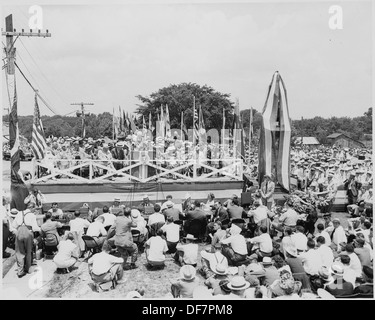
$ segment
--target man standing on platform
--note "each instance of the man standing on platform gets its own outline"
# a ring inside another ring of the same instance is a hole
[[[275,184],[272,180],[270,175],[266,174],[264,177],[264,180],[261,185],[260,191],[263,202],[266,207],[267,205],[267,207],[270,211],[274,203],[274,199],[273,196],[275,188]]]

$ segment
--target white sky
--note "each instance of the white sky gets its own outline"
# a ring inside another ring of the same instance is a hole
[[[268,87],[274,71],[279,70],[288,91],[289,109],[291,119],[310,118],[316,116],[361,116],[372,104],[372,55],[373,43],[371,1],[340,2],[320,1],[297,3],[293,2],[203,3],[191,2],[177,4],[159,3],[128,4],[76,5],[43,5],[43,30],[48,29],[52,38],[19,38],[16,43],[18,63],[29,79],[47,101],[62,115],[78,109],[69,104],[75,102],[91,102],[95,104],[87,109],[95,113],[110,112],[119,106],[132,113],[139,102],[135,95],[148,95],[162,87],[183,82],[192,82],[202,85],[206,84],[221,92],[230,94],[232,101],[239,97],[240,109],[247,109],[251,106],[260,111],[263,107]],[[29,6],[6,5],[2,7],[2,27],[5,31],[5,17],[12,12],[14,28],[29,30]],[[33,92],[18,72],[17,77],[18,99],[18,109],[20,116],[33,114]],[[330,17],[328,10],[333,3],[343,8],[343,30],[331,30],[328,25]],[[9,107],[3,70],[2,81],[3,107]],[[53,114],[40,102],[41,114]]]

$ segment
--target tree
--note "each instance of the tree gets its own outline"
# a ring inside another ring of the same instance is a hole
[[[184,112],[185,123],[188,129],[193,127],[193,97],[195,97],[196,108],[201,107],[203,114],[206,129],[216,128],[218,130],[222,129],[223,118],[222,120],[223,109],[225,110],[226,124],[226,128],[230,128],[233,120],[232,109],[234,105],[229,99],[230,95],[221,93],[206,85],[202,86],[194,83],[183,83],[176,85],[172,85],[160,89],[156,92],[151,93],[149,97],[138,95],[137,97],[142,103],[138,105],[137,112],[140,120],[144,115],[146,120],[151,112],[153,122],[157,121],[157,115],[160,111],[161,106],[168,105],[170,117],[171,128],[175,129],[180,128],[181,113]]]

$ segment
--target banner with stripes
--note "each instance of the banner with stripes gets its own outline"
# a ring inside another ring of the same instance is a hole
[[[290,188],[290,154],[291,132],[291,123],[289,115],[286,89],[283,81],[278,72],[275,72],[270,83],[266,100],[263,110],[260,136],[259,157],[259,183],[261,183],[265,174],[270,174],[276,185],[278,184],[288,192]],[[269,100],[271,92],[273,93],[272,101]]]
[[[11,157],[11,179],[10,190],[11,196],[10,207],[11,209],[15,208],[18,210],[25,210],[26,208],[24,201],[28,194],[28,190],[21,176],[20,171],[20,144],[18,124],[17,104],[17,100],[16,83],[14,79],[14,97],[9,119],[9,142]]]
[[[35,157],[35,160],[39,160],[44,158],[45,153],[45,149],[47,148],[46,140],[43,127],[42,122],[40,118],[40,113],[38,104],[37,99],[37,95],[35,95],[35,104],[33,122],[32,140],[31,147]]]

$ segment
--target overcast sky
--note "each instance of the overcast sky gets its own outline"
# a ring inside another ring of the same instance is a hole
[[[220,3],[200,4],[195,2],[175,4],[161,3],[153,4],[95,5],[43,5],[43,29],[48,29],[52,38],[19,38],[16,43],[18,64],[32,83],[53,108],[63,115],[75,110],[71,103],[84,101],[95,103],[88,110],[99,113],[120,107],[131,112],[135,110],[139,101],[135,95],[147,95],[171,84],[191,82],[201,85],[206,84],[221,92],[230,94],[232,101],[238,98],[241,110],[251,107],[262,110],[270,81],[274,72],[279,70],[287,89],[291,119],[310,118],[316,116],[361,116],[372,104],[372,21],[370,1],[342,2],[321,1],[302,3],[285,2],[249,3]],[[33,114],[33,92],[22,77],[17,72],[18,104],[19,115]],[[8,6],[2,6],[2,28],[6,29],[4,17],[12,12],[14,29],[29,29],[29,6]],[[329,29],[329,9],[332,4],[341,5],[343,12],[343,29],[334,30]],[[3,71],[2,74],[3,107],[9,106]],[[40,103],[41,114],[54,115],[44,105]]]

